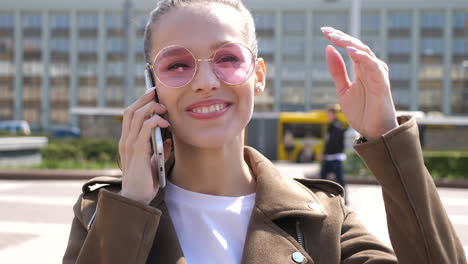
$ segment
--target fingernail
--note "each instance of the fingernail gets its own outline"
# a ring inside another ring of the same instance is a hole
[[[155,87],[152,88],[148,89],[147,89],[145,93],[146,94],[148,94],[155,91]]]
[[[322,27],[320,28],[323,33],[330,33],[334,31],[335,31],[335,29],[331,27]]]
[[[161,104],[159,105],[167,111],[167,107],[165,105]]]
[[[329,37],[335,40],[342,40],[343,39],[340,35],[333,33],[332,33],[328,35]]]
[[[347,50],[351,52],[355,52],[354,53],[358,51],[359,50],[353,47],[349,46],[345,48],[347,49]]]

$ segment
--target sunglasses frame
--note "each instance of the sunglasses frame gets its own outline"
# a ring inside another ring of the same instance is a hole
[[[152,70],[153,74],[157,80],[166,86],[172,88],[180,88],[189,84],[190,84],[198,73],[199,66],[199,62],[210,62],[210,66],[213,72],[217,79],[223,83],[230,85],[239,85],[243,83],[248,80],[255,70],[255,68],[257,65],[257,56],[255,56],[249,47],[241,43],[235,42],[229,42],[222,45],[215,50],[211,56],[205,59],[200,59],[196,57],[189,49],[181,45],[170,45],[165,47],[158,52],[155,57],[152,64],[146,64]],[[156,73],[154,65],[157,59],[162,52],[168,49],[175,47],[179,47],[184,49],[189,52],[189,53],[193,58],[195,62],[195,69],[193,74],[190,80],[186,83],[180,86],[174,86],[168,85],[159,79],[159,77]],[[247,49],[250,53],[252,57],[252,64],[253,68],[245,79],[245,80],[239,83],[230,83],[220,79],[220,78],[214,69],[213,63],[213,59],[218,51],[224,47],[232,44],[236,44],[241,46]]]

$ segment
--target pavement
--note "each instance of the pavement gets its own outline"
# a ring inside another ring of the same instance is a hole
[[[13,264],[22,264],[31,263],[40,264],[45,263],[49,264],[60,263],[67,244],[70,227],[73,216],[72,207],[81,191],[82,184],[90,177],[105,174],[104,171],[96,171],[92,173],[84,174],[76,171],[65,176],[43,173],[44,177],[19,177],[20,172],[14,175],[0,175],[0,228],[0,263]],[[386,223],[386,219],[380,185],[349,184],[347,189],[350,205],[367,229],[385,243],[390,245]],[[458,188],[438,188],[441,199],[463,245],[466,253],[468,253],[468,189]],[[319,168],[308,164],[299,166],[287,163],[277,163],[278,170],[291,177],[302,177],[306,175],[317,175]],[[118,176],[117,170],[107,171],[112,176]]]

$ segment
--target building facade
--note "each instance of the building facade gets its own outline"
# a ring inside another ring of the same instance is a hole
[[[67,125],[78,126],[78,114],[70,114],[70,109],[87,107],[96,108],[124,108],[144,92],[144,66],[142,38],[144,25],[156,1],[144,0],[134,1],[133,5],[124,6],[124,1],[107,0],[95,1],[85,0],[72,2],[55,0],[31,1],[22,0],[12,1],[0,0],[0,120],[21,119],[28,120],[34,129],[46,129],[54,125]],[[408,0],[404,1],[362,0],[360,16],[360,37],[376,54],[389,65],[393,97],[398,110],[414,110],[442,112],[447,115],[468,115],[468,0]],[[327,104],[336,102],[335,90],[325,63],[325,47],[328,43],[320,31],[321,26],[331,26],[347,32],[351,30],[351,0],[307,0],[289,1],[267,0],[246,0],[246,4],[254,14],[259,45],[259,55],[265,59],[267,67],[267,88],[264,94],[256,99],[256,111],[306,111],[323,107]],[[340,50],[350,66],[349,60],[344,51]]]

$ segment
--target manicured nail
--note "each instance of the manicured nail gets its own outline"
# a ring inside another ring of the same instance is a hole
[[[156,87],[152,87],[152,88],[146,90],[145,94],[148,94],[155,91]]]
[[[342,40],[343,39],[340,35],[333,33],[332,33],[328,35],[329,37],[335,40]]]
[[[349,46],[345,48],[347,49],[347,50],[354,53],[358,51],[359,50],[353,47]]]
[[[161,107],[167,111],[167,107],[165,105],[161,104],[160,105]]]
[[[322,27],[320,28],[323,33],[330,33],[334,31],[335,31],[335,29],[331,27]]]

